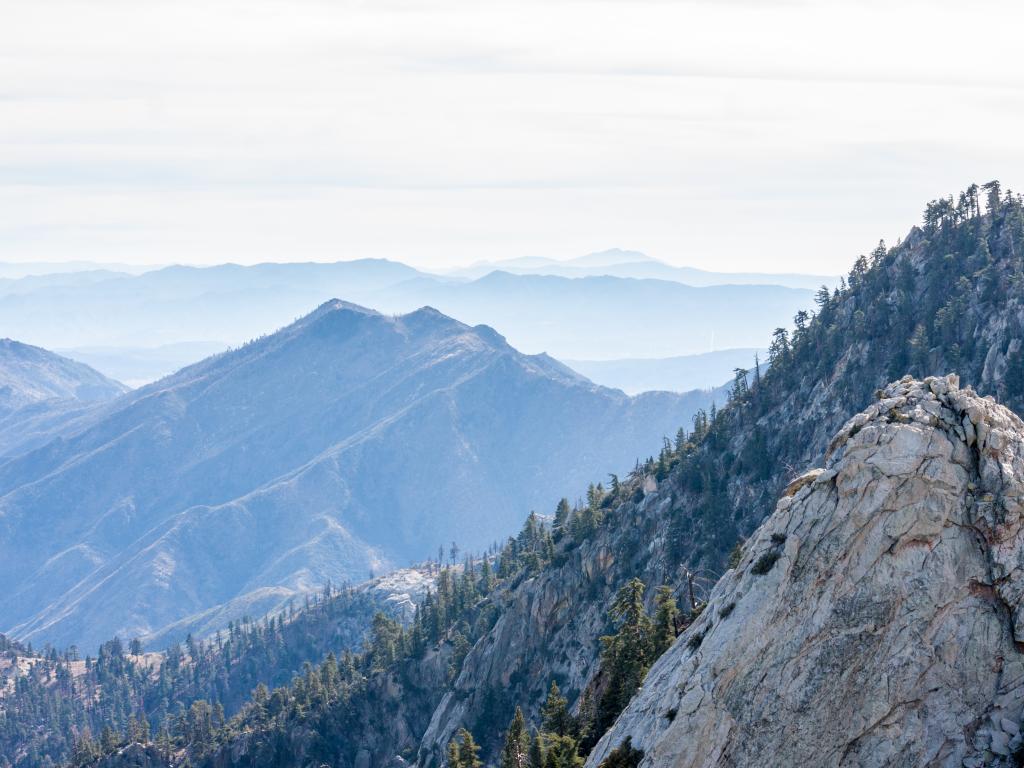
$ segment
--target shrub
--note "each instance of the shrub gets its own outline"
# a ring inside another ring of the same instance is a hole
[[[751,569],[751,573],[755,575],[763,575],[769,572],[780,557],[778,552],[771,551],[761,555],[754,564]]]

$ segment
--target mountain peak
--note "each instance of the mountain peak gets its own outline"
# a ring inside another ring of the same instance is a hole
[[[345,311],[372,316],[381,315],[377,311],[357,304],[336,298],[324,302],[306,316],[306,319],[313,319],[332,312],[338,312]]]
[[[1024,714],[1021,597],[1024,592],[1024,520],[1019,500],[1024,497],[1024,423],[1008,409],[959,386],[957,376],[916,380],[906,377],[881,390],[879,400],[847,422],[834,437],[824,468],[806,473],[788,486],[771,515],[747,542],[741,562],[718,582],[699,618],[652,668],[643,688],[591,754],[587,766],[596,766],[628,738],[649,764],[691,768],[718,765],[716,757],[727,753],[736,765],[753,765],[770,755],[775,763],[852,765],[923,764],[942,754],[942,764],[981,765],[1024,746],[1018,724]]]
[[[278,332],[184,369],[80,418],[72,431],[42,435],[37,449],[0,463],[1,515],[11,521],[32,520],[0,540],[0,613],[19,637],[89,645],[113,634],[141,636],[200,625],[250,602],[277,599],[308,584],[351,581],[366,573],[431,555],[437,543],[457,540],[462,548],[483,548],[494,535],[516,530],[524,510],[552,508],[566,490],[584,488],[596,473],[624,470],[711,398],[632,399],[586,382],[549,359],[520,354],[489,326],[470,327],[428,306],[401,316],[385,315],[335,298]],[[60,500],[72,496],[86,474],[107,481],[66,516]],[[35,531],[60,527],[60,536],[36,536]],[[169,561],[182,578],[164,578]]]

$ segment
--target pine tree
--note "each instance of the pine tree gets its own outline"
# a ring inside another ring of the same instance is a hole
[[[452,739],[448,744],[447,751],[447,768],[461,768],[461,760],[459,752],[459,745],[456,739]]]
[[[529,768],[544,768],[544,752],[541,734],[535,733],[534,734],[530,744],[529,757]]]
[[[542,730],[546,733],[556,734],[560,736],[568,735],[572,727],[571,717],[568,710],[568,700],[561,696],[560,690],[556,682],[552,681],[547,699],[541,710],[542,719]]]
[[[459,765],[460,768],[479,768],[483,765],[478,756],[480,748],[476,743],[471,733],[467,729],[463,728],[458,732],[461,742],[458,749]]]
[[[485,595],[489,594],[494,585],[494,579],[489,558],[484,557],[481,564],[480,581],[480,590]]]
[[[597,720],[598,730],[602,732],[607,729],[633,696],[646,674],[653,657],[653,625],[645,610],[643,600],[645,586],[639,578],[633,578],[619,590],[610,610],[610,616],[619,626],[615,635],[602,637],[602,671],[608,674],[609,682],[599,705]]]
[[[571,509],[567,498],[562,498],[558,503],[556,507],[553,525],[557,532],[564,529],[569,520]]]
[[[521,708],[517,706],[512,720],[506,733],[505,739],[500,758],[500,768],[528,768],[528,754],[530,746],[530,741],[524,717]]]
[[[577,741],[570,736],[564,736],[550,735],[547,739],[545,758],[545,768],[580,768],[584,762],[580,756]]]
[[[674,641],[676,636],[676,625],[679,612],[673,589],[667,585],[663,585],[658,588],[655,598],[654,638],[654,657],[660,656]]]
[[[634,749],[631,743],[631,737],[627,736],[625,740],[617,747],[609,753],[607,757],[600,763],[599,768],[637,768],[639,765],[644,755],[644,750]]]

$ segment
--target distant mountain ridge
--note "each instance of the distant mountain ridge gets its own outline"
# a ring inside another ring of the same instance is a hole
[[[676,272],[664,273],[657,261],[638,261],[649,272],[621,271],[604,261],[639,257],[617,252],[571,261],[568,274],[523,274],[491,269],[476,278],[431,274],[397,262],[369,258],[345,262],[165,267],[136,276],[102,272],[84,272],[0,282],[0,325],[8,335],[43,347],[66,350],[105,347],[102,370],[109,375],[132,373],[139,365],[139,348],[157,348],[186,343],[214,343],[237,346],[256,335],[274,332],[325,301],[336,297],[398,315],[428,305],[466,322],[499,328],[515,347],[527,353],[545,352],[561,359],[604,359],[630,357],[664,357],[697,353],[709,348],[754,347],[798,310],[812,308],[812,290],[781,285],[686,285]],[[125,349],[122,359],[110,356]],[[172,372],[165,368],[155,377]]]
[[[84,402],[96,402],[110,399],[127,391],[123,385],[104,376],[88,366],[38,347],[5,338],[0,340],[0,415],[4,415],[23,407],[48,400],[64,400]]]
[[[174,762],[213,767],[328,765],[356,768],[446,765],[447,748],[463,728],[471,731],[487,765],[497,764],[517,707],[525,716],[524,735],[536,728],[550,734],[538,746],[558,765],[574,765],[588,751],[591,766],[760,764],[883,765],[894,764],[1013,765],[1024,742],[1024,665],[1020,657],[1020,506],[1024,425],[1005,409],[1024,412],[1024,259],[1024,201],[992,184],[986,214],[980,214],[975,185],[955,205],[943,198],[927,205],[925,222],[893,249],[881,246],[855,264],[843,289],[820,297],[814,318],[795,317],[793,333],[774,333],[768,372],[734,391],[730,402],[602,496],[598,492],[551,524],[531,517],[502,551],[499,575],[476,571],[478,589],[462,584],[423,609],[402,645],[384,625],[354,675],[325,696],[316,680],[337,680],[339,664],[330,658],[272,697],[261,691],[228,727],[198,743],[191,722],[172,717]],[[111,744],[91,766],[165,765],[165,747]],[[120,731],[128,730],[124,711],[104,715]],[[564,751],[553,737],[564,732],[571,741]],[[182,695],[174,704],[188,709],[194,699]],[[646,679],[643,670],[669,645]],[[280,672],[268,662],[264,679]]]
[[[629,394],[659,390],[680,392],[716,386],[732,379],[737,368],[753,370],[759,358],[764,369],[768,358],[766,349],[740,348],[721,350],[699,354],[662,358],[631,358],[612,360],[563,360],[569,367],[599,384],[620,389]]]
[[[529,508],[548,511],[566,490],[581,493],[593,477],[627,470],[715,397],[715,393],[656,393],[634,398],[595,385],[550,357],[522,355],[489,327],[470,327],[428,307],[396,318],[340,301],[331,301],[279,332],[216,356],[57,425],[35,450],[0,461],[0,621],[11,636],[89,647],[116,633],[124,637],[157,633],[172,623],[183,632],[243,615],[258,615],[323,582],[361,581],[370,572],[424,558],[452,541],[476,550],[515,528]]]
[[[540,257],[519,258],[495,261],[480,261],[466,267],[450,270],[446,274],[475,280],[497,270],[522,275],[528,274],[567,277],[607,276],[640,279],[657,279],[677,282],[696,287],[719,285],[773,285],[793,288],[816,289],[824,284],[832,288],[839,284],[839,276],[795,273],[747,272],[718,272],[689,267],[677,267],[635,251],[611,249],[580,257],[563,260]]]
[[[504,329],[516,347],[530,352],[543,350],[560,359],[595,359],[623,357],[656,357],[703,352],[712,341],[719,347],[751,347],[801,309],[810,307],[812,291],[775,286],[733,285],[694,287],[671,281],[598,276],[573,278],[545,275],[519,275],[496,271],[469,283],[415,280],[390,289],[384,307],[427,303],[472,323],[483,323]]]

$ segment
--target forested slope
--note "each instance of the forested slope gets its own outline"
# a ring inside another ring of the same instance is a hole
[[[214,766],[327,764],[358,767],[392,765],[397,756],[426,765],[472,766],[473,745],[459,729],[466,728],[490,765],[525,743],[532,754],[547,752],[546,765],[575,765],[628,702],[652,661],[701,610],[701,590],[729,565],[730,555],[769,513],[787,483],[822,457],[828,440],[847,418],[871,402],[877,389],[907,373],[920,377],[953,371],[983,394],[992,394],[1018,413],[1024,405],[1021,341],[1024,324],[1024,214],[1020,198],[989,185],[927,206],[924,224],[893,249],[882,247],[857,261],[845,285],[835,292],[821,291],[814,316],[797,315],[792,332],[780,329],[771,341],[771,369],[738,376],[729,406],[701,415],[654,459],[640,465],[628,478],[612,478],[607,488],[593,488],[585,504],[559,507],[550,530],[534,518],[486,568],[462,572],[458,590],[422,610],[409,632],[380,625],[370,651],[356,663],[359,677],[337,678],[330,661],[265,700],[262,693],[224,726],[205,729],[199,737],[179,718],[161,749],[151,748],[152,759]],[[516,706],[523,708],[522,729],[543,728],[541,744],[520,735]],[[560,696],[550,697],[551,682],[557,682],[573,715],[560,715]],[[77,762],[95,761],[95,744]],[[105,750],[115,754],[120,746],[111,738]],[[637,757],[628,753],[616,756],[628,764]]]

